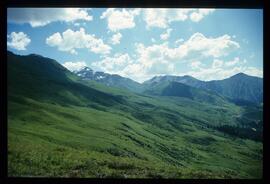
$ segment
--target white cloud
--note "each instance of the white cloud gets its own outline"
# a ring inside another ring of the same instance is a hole
[[[103,57],[103,59],[92,63],[91,66],[94,70],[99,70],[103,71],[107,73],[116,74],[118,74],[125,77],[131,78],[139,82],[143,82],[148,75],[145,72],[144,65],[142,65],[130,57],[129,54],[120,54],[118,53],[111,57],[107,56]]]
[[[234,67],[229,69],[225,69],[221,68],[216,69],[216,71],[212,69],[205,70],[205,72],[203,69],[200,76],[196,75],[198,78],[202,78],[202,76],[201,75],[205,75],[205,73],[209,73],[205,76],[204,76],[205,80],[221,80],[229,77],[241,72],[252,76],[262,77],[263,75],[263,71],[254,67],[240,66],[236,66]]]
[[[169,29],[167,29],[165,33],[161,34],[160,37],[162,40],[167,40],[169,37],[172,30],[170,27]]]
[[[226,35],[214,38],[208,38],[200,33],[195,33],[186,41],[182,41],[179,46],[174,47],[170,47],[167,42],[160,44],[154,44],[147,46],[141,43],[135,43],[135,55],[131,57],[127,54],[116,54],[110,57],[106,56],[100,61],[96,61],[91,65],[97,70],[101,70],[110,73],[115,73],[127,77],[129,77],[139,82],[142,82],[156,75],[164,75],[168,74],[175,75],[191,75],[203,80],[218,79],[225,77],[228,77],[240,71],[241,72],[247,71],[247,69],[240,66],[232,68],[232,64],[225,64],[232,62],[230,61],[226,62],[221,60],[221,57],[228,55],[236,49],[240,47],[238,43],[232,40],[230,36]],[[187,73],[182,73],[183,65],[185,67],[190,66],[192,70]],[[205,60],[213,61],[209,66],[201,62]],[[233,61],[236,62],[240,59],[236,57]],[[260,73],[254,70],[253,73]]]
[[[239,44],[231,40],[229,35],[225,35],[215,38],[207,38],[200,33],[196,33],[186,41],[177,47],[172,48],[168,46],[168,43],[166,42],[162,44],[155,44],[148,46],[146,46],[140,43],[135,43],[136,51],[136,56],[132,64],[127,64],[127,66],[123,68],[118,72],[125,72],[129,74],[134,80],[142,81],[146,79],[156,75],[173,74],[178,74],[181,70],[180,66],[184,63],[198,61],[201,59],[211,58],[215,59],[214,66],[218,68],[222,65],[222,61],[218,61],[216,58],[227,55],[239,47]],[[199,68],[201,65],[195,62],[192,65],[193,68]]]
[[[75,27],[79,27],[86,26],[86,22],[80,22],[82,23],[77,22],[73,24]]]
[[[184,42],[184,40],[185,39],[181,38],[175,41],[175,45],[177,46],[182,42]]]
[[[245,62],[238,62],[241,60],[237,57],[232,61],[237,61],[238,66],[232,65],[226,65],[226,63],[229,63],[223,61],[214,59],[214,60],[211,67],[200,67],[192,68],[195,70],[180,74],[183,75],[190,75],[198,79],[203,80],[209,81],[210,80],[220,80],[224,79],[241,72],[249,75],[261,77],[263,76],[263,71],[260,69],[253,67],[249,67],[245,65]],[[224,67],[223,63],[225,63],[226,67]]]
[[[190,16],[190,18],[193,22],[197,22],[201,20],[203,17],[202,15],[196,12],[193,12]]]
[[[166,18],[166,13],[168,12],[164,9],[147,9],[145,10],[144,11],[144,19],[147,25],[147,28],[151,27],[155,27],[166,28],[168,25]]]
[[[202,19],[211,12],[215,11],[213,10],[215,9],[193,9],[183,8],[175,9],[157,8],[146,8],[148,9],[143,9],[143,16],[144,20],[146,23],[147,28],[156,27],[163,28],[167,28],[171,22],[180,21],[185,21],[189,19],[193,21],[196,20],[196,22],[200,21]]]
[[[190,19],[194,22],[198,22],[202,20],[205,16],[215,11],[214,9],[199,9],[190,14]]]
[[[214,60],[212,64],[212,68],[219,68],[223,66],[223,61],[215,59]]]
[[[90,21],[94,18],[92,16],[88,14],[87,9],[83,8],[8,8],[7,12],[8,14],[7,18],[9,23],[10,22],[20,24],[28,23],[33,27],[44,26],[52,22],[58,21],[65,22],[73,22],[79,20]]]
[[[263,70],[253,67],[247,67],[244,69],[244,73],[245,73],[252,76],[263,77]]]
[[[146,73],[159,74],[164,74],[173,72],[177,72],[180,64],[185,62],[192,61],[200,59],[209,58],[218,58],[229,54],[236,49],[240,47],[238,43],[231,40],[230,36],[226,35],[221,36],[216,38],[206,38],[203,34],[199,33],[195,33],[189,39],[178,46],[173,48],[169,47],[167,42],[160,44],[155,44],[148,46],[141,44],[136,44],[137,61],[144,69]]]
[[[178,46],[173,48],[168,46],[168,43],[166,42],[162,44],[155,44],[148,46],[146,46],[140,43],[135,44],[137,55],[135,61],[137,71],[140,67],[141,78],[144,74],[144,77],[148,77],[156,75],[171,74],[178,74],[181,70],[180,66],[183,63],[198,61],[202,59],[213,58],[218,58],[229,54],[239,47],[238,43],[231,40],[230,36],[226,35],[221,36],[216,38],[208,38],[200,33],[195,33],[189,39]],[[138,74],[134,73],[134,77],[138,80],[144,80],[137,77]],[[215,66],[220,66],[221,61],[216,61]],[[196,67],[195,62],[191,67]],[[199,66],[197,63],[197,67]]]
[[[165,57],[165,50],[167,46],[165,43],[160,45],[154,45],[147,47],[146,48],[143,44],[139,43],[140,44],[135,44],[136,48],[136,52],[138,57],[138,60],[141,64],[146,66],[147,67],[151,67],[153,64],[162,62],[166,62],[168,61],[164,59]]]
[[[199,61],[193,61],[193,63],[192,61],[190,65],[192,69],[197,69],[198,68],[203,64]]]
[[[135,23],[134,20],[135,16],[139,15],[140,13],[140,9],[136,9],[130,10],[124,9],[120,10],[113,8],[109,8],[104,12],[103,12],[100,18],[103,19],[107,19],[108,27],[111,31],[118,31],[122,29],[127,29],[135,27]]]
[[[186,73],[183,74],[188,75],[190,75],[198,79],[206,81],[213,80],[218,80],[226,78],[238,73],[242,70],[241,69],[240,67],[236,67],[229,70],[224,70],[226,69],[216,67],[216,68],[212,66],[213,67],[203,68],[198,68],[198,69],[194,71],[190,71]]]
[[[21,32],[15,33],[17,32],[13,32],[9,35],[7,35],[7,37],[9,41],[7,41],[7,46],[17,50],[26,50],[26,46],[30,44],[31,40],[25,33]]]
[[[133,63],[133,61],[129,55],[127,54],[118,54],[118,53],[113,56],[114,57],[105,56],[101,61],[97,61],[92,63],[92,67],[96,69],[96,70],[100,70],[104,71],[108,73],[119,73],[119,71],[121,71],[128,65]]]
[[[144,65],[142,65],[139,63],[133,63],[131,64],[126,66],[123,71],[120,72],[124,75],[123,76],[129,77],[136,81],[141,83],[145,81],[145,80],[150,78],[154,76],[155,75],[147,73],[147,70]]]
[[[189,58],[200,57],[212,57],[216,58],[227,55],[233,51],[240,47],[238,43],[232,40],[231,40],[230,36],[226,35],[221,36],[216,38],[206,38],[203,34],[199,33],[195,33],[186,41],[177,47],[173,48],[168,47],[168,43],[164,43],[159,45],[153,45],[146,47],[142,44],[136,44],[139,55],[145,58],[145,63],[149,63],[149,62],[157,60],[166,61],[183,61]]]
[[[58,47],[59,50],[62,51],[70,52],[71,54],[75,54],[77,53],[75,49],[86,48],[90,51],[97,54],[106,54],[110,53],[111,47],[108,45],[104,44],[103,40],[101,39],[96,38],[95,35],[93,35],[85,33],[84,27],[79,29],[81,30],[77,31],[72,31],[71,29],[67,29],[66,31],[61,34],[59,32],[55,33],[46,39],[46,43],[50,46],[54,47]]]
[[[232,61],[228,61],[224,64],[227,66],[233,66],[239,63],[240,60],[239,57],[235,57]]]
[[[85,62],[83,61],[76,61],[72,62],[73,61],[69,62],[65,62],[64,64],[61,64],[69,70],[73,72],[73,71],[77,71],[87,66]]]
[[[117,33],[113,35],[111,39],[111,41],[113,45],[118,44],[120,44],[120,41],[122,37],[122,34],[121,33]]]
[[[187,19],[188,18],[187,13],[193,10],[191,9],[174,9],[156,8],[146,8],[148,9],[144,9],[144,19],[147,25],[147,28],[153,27],[157,27],[164,28],[168,27],[169,23],[175,21],[183,21]]]
[[[188,53],[193,51],[200,52],[201,52],[202,55],[207,56],[212,56],[217,58],[218,57],[225,56],[232,51],[240,47],[239,43],[236,42],[232,40],[230,36],[226,34],[222,36],[215,38],[208,38],[203,35],[204,34],[198,33],[194,33],[190,38],[188,41],[184,42],[184,44],[180,45],[178,51],[185,50],[183,51]]]

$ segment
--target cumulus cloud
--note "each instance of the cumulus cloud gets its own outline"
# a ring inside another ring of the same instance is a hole
[[[52,22],[60,21],[65,22],[73,22],[79,20],[90,21],[94,18],[90,15],[89,16],[87,9],[81,8],[8,8],[7,13],[7,18],[8,22],[19,24],[29,23],[32,27],[44,26]]]
[[[214,60],[212,64],[212,68],[219,68],[223,66],[223,61],[215,59]]]
[[[227,66],[233,66],[240,62],[240,61],[239,57],[235,57],[232,61],[228,61],[224,64]]]
[[[94,36],[96,35],[87,34],[84,29],[85,28],[80,28],[80,30],[78,31],[74,31],[70,29],[68,29],[61,34],[59,32],[55,33],[47,38],[46,41],[47,44],[52,47],[57,47],[60,51],[64,51],[69,52],[72,54],[77,54],[77,52],[75,49],[87,48],[90,51],[97,54],[106,54],[110,53],[111,48],[110,46],[105,44],[102,39],[99,39]]]
[[[69,70],[73,72],[73,71],[77,71],[87,66],[87,64],[83,61],[73,61],[75,62],[69,61],[71,62],[66,62],[63,64],[61,64]]]
[[[161,34],[160,37],[162,40],[167,40],[169,37],[172,30],[170,27],[169,29],[167,29],[165,33]]]
[[[9,41],[7,41],[7,46],[14,49],[19,50],[26,50],[26,46],[28,46],[30,44],[31,40],[25,33],[21,32],[15,33],[17,32],[13,32],[9,35],[7,35],[7,37]]]
[[[226,35],[214,38],[208,38],[200,33],[195,33],[186,41],[182,41],[178,47],[169,47],[168,43],[166,42],[162,44],[154,44],[147,46],[141,43],[135,43],[135,55],[131,57],[127,54],[115,54],[112,56],[105,56],[99,61],[94,62],[91,66],[97,70],[101,70],[109,73],[113,73],[132,78],[138,82],[142,82],[156,75],[190,75],[202,80],[209,80],[224,79],[240,72],[255,76],[262,76],[262,70],[254,67],[250,67],[246,66],[246,60],[242,60],[238,57],[236,57],[231,60],[222,61],[223,56],[226,56],[230,54],[235,50],[240,47],[238,43],[232,40],[230,36]],[[180,68],[190,66],[192,70],[185,72]],[[213,62],[209,64],[203,63],[205,60]]]
[[[263,75],[263,71],[260,69],[254,67],[250,67],[245,65],[245,62],[240,62],[240,59],[236,56],[233,61],[237,61],[237,66],[236,64],[232,65],[226,65],[226,63],[230,63],[232,61],[223,61],[215,59],[213,61],[211,66],[209,67],[203,67],[199,66],[195,68],[191,71],[184,73],[180,74],[183,75],[190,75],[198,79],[207,81],[212,80],[220,80],[224,79],[241,72],[250,75],[260,77],[264,76]]]
[[[73,24],[73,26],[78,27],[86,26],[86,22],[80,22],[82,23],[77,22]]]
[[[225,56],[232,51],[240,47],[239,43],[236,42],[232,40],[230,36],[226,34],[222,36],[215,38],[208,38],[203,35],[204,34],[198,33],[196,33],[191,36],[189,40],[179,47],[180,48],[187,51],[187,53],[190,51],[199,51],[205,56],[212,56],[217,58],[218,57]]]
[[[227,55],[241,46],[238,43],[232,40],[230,36],[226,35],[221,36],[216,38],[206,38],[203,34],[199,33],[194,33],[189,39],[178,46],[173,48],[169,47],[167,43],[153,45],[146,47],[142,44],[136,44],[137,51],[139,55],[143,58],[144,62],[148,64],[155,61],[159,61],[159,60],[163,62],[168,61],[184,61],[190,58],[199,57],[212,57],[216,58]]]
[[[111,42],[114,46],[116,44],[120,44],[120,41],[122,37],[122,34],[121,33],[117,33],[113,35],[111,39]]]
[[[100,18],[102,19],[106,19],[107,21],[109,30],[114,31],[118,31],[122,29],[129,29],[135,27],[135,23],[134,20],[135,16],[139,15],[140,13],[140,9],[131,9],[133,10],[121,9],[109,8],[104,12],[103,12]]]
[[[167,42],[160,44],[155,44],[148,46],[143,45],[145,44],[139,43],[135,44],[136,50],[136,57],[135,62],[133,66],[136,67],[136,73],[140,68],[141,78],[142,75],[150,77],[156,75],[171,74],[179,72],[179,64],[196,60],[208,58],[218,58],[227,55],[235,50],[240,47],[238,43],[231,40],[230,36],[226,35],[221,36],[216,38],[206,38],[203,34],[199,33],[195,33],[186,41],[176,47],[169,47]],[[214,66],[221,66],[220,61],[215,60]],[[134,73],[135,78],[138,80],[143,80],[136,77],[139,74]],[[193,67],[196,67],[196,64],[193,64]]]
[[[190,65],[192,69],[196,69],[200,67],[202,64],[200,61],[192,61]]]
[[[148,9],[143,9],[143,16],[144,20],[146,23],[147,28],[156,27],[163,28],[167,28],[171,22],[180,21],[185,21],[189,19],[195,22],[197,22],[201,20],[207,15],[214,11],[214,9],[180,9],[182,8],[176,9],[156,8],[146,8]]]
[[[101,61],[97,61],[92,63],[92,67],[98,70],[101,70],[110,73],[119,73],[119,71],[121,71],[128,65],[133,63],[133,61],[129,55],[127,54],[120,54],[118,53],[111,57],[107,56],[103,57]]]
[[[250,75],[255,76],[262,77],[263,73],[263,71],[254,67],[240,66],[234,66],[236,67],[228,68],[207,68],[201,69],[198,71],[194,71],[188,72],[188,74],[199,79],[208,81],[211,80],[220,80],[224,79],[241,72]]]
[[[185,39],[181,38],[175,41],[175,45],[177,46],[181,43],[185,41],[183,40]]]
[[[240,72],[241,70],[241,68],[240,67],[236,67],[229,70],[227,70],[223,68],[217,67],[213,67],[213,64],[212,67],[204,68],[198,68],[198,69],[194,71],[190,71],[186,73],[183,74],[188,75],[190,75],[198,79],[206,81],[213,80],[218,80],[226,78],[231,76],[235,74]]]
[[[176,9],[154,8],[156,9],[150,8],[152,9],[144,9],[144,20],[146,23],[148,28],[153,27],[157,27],[164,28],[168,27],[169,23],[175,21],[185,21],[188,17],[187,13],[193,10],[191,9]]]
[[[240,47],[238,43],[232,40],[230,36],[226,35],[214,38],[206,38],[203,34],[199,33],[195,33],[186,41],[182,41],[179,46],[173,47],[169,47],[167,42],[160,44],[154,44],[147,46],[141,43],[135,43],[135,56],[131,58],[129,55],[115,55],[111,57],[105,57],[103,60],[95,62],[95,66],[104,71],[117,73],[124,76],[128,76],[140,82],[145,80],[156,75],[174,74],[178,74],[181,70],[181,66],[186,64],[190,65],[192,69],[199,71],[203,65],[201,62],[202,60],[209,59],[214,61],[210,67],[214,71],[220,71],[216,69],[223,67],[224,62],[219,59],[220,57],[225,56],[229,54],[235,50]]]
[[[139,63],[129,56],[129,54],[123,54],[117,53],[111,57],[107,56],[103,57],[102,60],[94,62],[90,66],[96,70],[100,70],[103,71],[107,73],[116,74],[126,77],[130,78],[139,82],[143,82],[148,75],[145,73],[144,66]]]
[[[263,70],[253,67],[245,67],[243,71],[245,73],[249,75],[254,76],[261,77],[262,79],[263,75]]]
[[[204,17],[211,13],[215,11],[214,9],[199,9],[197,10],[196,10],[190,14],[190,18],[193,22],[197,22],[201,21]]]

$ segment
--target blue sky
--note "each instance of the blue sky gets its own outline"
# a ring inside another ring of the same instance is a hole
[[[214,80],[227,78],[237,73],[242,72],[250,75],[263,77],[263,11],[258,9],[135,9],[75,8],[52,8],[48,9],[28,8],[8,8],[7,42],[8,50],[21,55],[34,53],[54,59],[72,71],[87,66],[98,71],[117,74],[142,82],[156,75],[190,75],[202,80]]]

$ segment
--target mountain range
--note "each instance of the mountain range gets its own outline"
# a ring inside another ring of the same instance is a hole
[[[89,67],[85,67],[80,70],[76,71],[73,72],[76,74],[84,80],[94,80],[98,82],[102,83],[108,86],[110,86],[127,89],[134,92],[142,92],[143,90],[143,86],[139,83],[128,78],[123,77],[119,75],[114,74],[110,74],[102,72],[99,71],[95,72],[90,68]]]
[[[170,76],[156,78],[143,84],[133,83],[144,88],[134,92],[126,87],[131,80],[115,75],[92,71],[86,68],[80,72],[72,73],[55,60],[34,54],[22,56],[7,52],[8,108],[8,177],[76,177],[99,178],[222,178],[262,178],[262,139],[263,121],[262,116],[263,108],[262,104],[247,103],[239,105],[229,98],[214,90],[197,87],[169,79]],[[239,77],[247,80],[251,77],[240,74],[227,79],[237,82]],[[190,77],[185,76],[176,78],[184,78],[189,81]]]
[[[187,75],[183,76],[169,76],[171,75],[159,76],[154,77],[151,79],[146,81],[141,84],[128,78],[113,74],[113,75],[107,73],[101,72],[95,72],[88,67],[85,67],[79,71],[75,71],[75,73],[84,80],[94,80],[102,83],[106,85],[131,90],[129,91],[140,93],[149,93],[149,90],[154,88],[156,86],[164,86],[168,83],[174,82],[170,86],[170,91],[179,91],[180,84],[176,84],[175,82],[180,83],[196,88],[203,90],[210,91],[219,94],[232,100],[237,102],[240,101],[245,101],[260,104],[263,100],[263,82],[262,78],[250,76],[243,73],[239,73],[228,78],[222,80],[202,81],[195,78]],[[179,88],[174,90],[174,87]],[[156,94],[155,92],[151,94]],[[178,94],[174,94],[177,96]]]

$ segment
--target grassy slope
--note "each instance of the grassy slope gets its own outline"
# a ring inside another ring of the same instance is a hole
[[[8,63],[8,172],[9,176],[31,176],[94,177],[127,177],[204,178],[257,178],[262,176],[262,143],[230,137],[214,130],[206,128],[208,124],[222,123],[227,124],[235,124],[234,117],[243,113],[243,109],[228,103],[222,107],[204,103],[198,103],[186,98],[174,97],[162,97],[144,96],[113,88],[109,88],[94,82],[89,82],[85,85],[75,82],[77,78],[66,71],[65,75],[54,76],[46,74],[38,76],[39,69],[25,64],[18,65],[17,58]]]
[[[164,82],[160,82],[149,87],[148,86],[147,90],[143,93],[151,95],[164,96],[175,96],[188,98],[194,100],[198,102],[204,102],[216,105],[223,106],[227,104],[227,99],[222,96],[219,95],[215,92],[203,90],[193,87],[187,85],[179,82],[175,82],[165,81]]]

